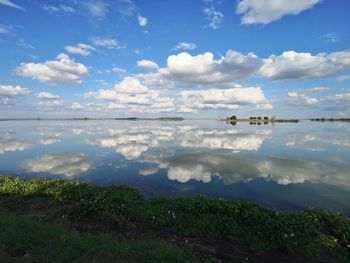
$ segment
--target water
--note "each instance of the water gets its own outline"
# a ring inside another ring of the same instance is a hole
[[[288,211],[294,211],[309,207],[315,207],[350,215],[350,123],[338,123],[303,122],[296,124],[288,123],[261,125],[250,125],[246,123],[239,123],[234,126],[215,120],[186,120],[181,122],[149,121],[22,121],[0,122],[0,175],[18,175],[24,178],[43,177],[82,181],[101,185],[124,184],[137,188],[148,198],[153,196],[182,197],[194,196],[199,194],[215,198],[241,199]]]

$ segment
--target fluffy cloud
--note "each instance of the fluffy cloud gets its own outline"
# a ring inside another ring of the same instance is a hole
[[[47,92],[41,92],[37,94],[36,93],[36,97],[39,99],[48,100],[57,100],[61,98],[57,95]]]
[[[167,164],[165,164],[168,169],[167,175],[169,179],[178,181],[182,183],[185,183],[191,180],[201,181],[205,183],[210,182],[212,177],[221,177],[226,185],[240,181],[249,181],[257,177],[258,171],[254,165],[243,159],[236,158],[231,155],[225,155],[217,153],[195,153],[181,156],[177,156],[166,159]]]
[[[19,9],[23,11],[24,11],[26,10],[22,7],[14,3],[10,0],[0,0],[0,4],[14,8]]]
[[[111,103],[107,107],[110,109],[123,110],[121,109],[136,112],[158,112],[175,111],[173,98],[165,97],[161,97],[159,91],[150,89],[146,86],[138,79],[134,77],[125,77],[120,83],[115,85],[112,89],[101,89],[96,92],[89,92],[83,95],[86,98],[95,98],[95,99],[111,101]]]
[[[149,60],[139,60],[141,61],[137,61],[137,66],[144,69],[149,70],[155,70],[159,68],[157,63],[154,62]]]
[[[92,53],[90,52],[95,50],[95,48],[89,45],[81,43],[80,43],[76,46],[69,46],[71,45],[65,46],[64,50],[65,49],[68,52],[72,54],[77,54],[83,56],[87,56],[91,54]]]
[[[291,79],[300,79],[317,78],[326,76],[342,70],[347,65],[348,59],[339,57],[338,52],[329,54],[324,53],[320,53],[316,55],[313,55],[309,53],[298,53],[294,51],[284,51],[280,56],[272,55],[264,60],[264,64],[260,71],[260,74],[265,77],[272,80]],[[341,52],[343,56],[350,56],[350,52],[343,51],[345,52]]]
[[[305,94],[293,91],[292,92],[288,92],[288,94],[287,94],[290,100],[297,103],[297,104],[301,104],[312,105],[316,104],[320,101],[317,98],[311,97]]]
[[[41,63],[23,63],[15,69],[15,73],[24,77],[30,77],[34,79],[38,80],[43,83],[62,84],[81,84],[82,82],[81,78],[89,74],[89,72],[85,65],[78,63],[73,60],[67,55],[62,53],[57,56],[55,61],[48,61]]]
[[[120,44],[118,40],[113,38],[103,38],[95,37],[91,39],[94,46],[102,47],[108,49],[118,49],[123,48]]]
[[[137,17],[139,25],[142,27],[148,26],[147,25],[148,21],[147,18],[140,15],[137,16]]]
[[[17,85],[18,86],[5,85],[1,85],[0,83],[0,97],[9,97],[24,96],[30,94],[30,92],[27,88],[23,88]]]
[[[209,52],[195,56],[193,56],[185,52],[183,52],[177,55],[172,55],[167,58],[167,68],[163,70],[163,73],[168,75],[168,77],[186,82],[197,83],[207,83],[228,82],[248,77],[255,73],[262,65],[262,60],[252,53],[245,55],[232,50],[228,50],[225,56],[217,60],[214,59],[214,55]]]
[[[180,144],[182,147],[201,148],[205,148],[213,150],[216,149],[221,149],[230,150],[236,153],[242,151],[258,151],[262,145],[266,135],[252,134],[243,134],[236,131],[227,131],[213,130],[209,131],[201,130],[194,130],[187,135],[183,137]]]
[[[3,154],[7,152],[22,151],[26,149],[29,149],[32,145],[29,143],[20,139],[14,138],[5,134],[0,137],[0,154]]]
[[[305,10],[312,8],[316,4],[322,1],[320,0],[314,0],[292,1],[294,2],[288,1],[264,0],[257,1],[253,0],[240,0],[236,8],[236,13],[243,15],[241,19],[242,24],[267,24],[277,20],[286,15],[296,15],[300,13]]]
[[[181,42],[179,43],[178,44],[174,46],[173,50],[177,51],[178,50],[192,50],[198,47],[197,46],[195,43],[187,42]]]
[[[75,110],[79,110],[84,108],[83,107],[80,103],[74,103],[71,105],[71,109]]]
[[[84,154],[78,153],[49,153],[51,154],[46,154],[36,159],[32,159],[21,162],[21,167],[29,172],[40,173],[46,173],[56,175],[64,175],[69,177],[74,176],[87,171],[91,167],[91,163],[85,158]]]
[[[190,108],[205,109],[216,109],[221,108],[232,109],[236,109],[240,107],[240,105],[253,104],[253,105],[266,104],[267,101],[261,88],[259,87],[250,87],[246,88],[240,87],[236,87],[228,89],[220,89],[198,90],[185,90],[181,92],[181,98],[184,104]]]
[[[221,12],[216,10],[215,7],[211,6],[213,7],[205,8],[203,11],[206,16],[206,20],[210,21],[209,22],[209,24],[207,26],[215,30],[219,28],[223,20],[224,16]]]
[[[271,157],[262,161],[257,164],[257,167],[260,172],[260,176],[265,178],[267,180],[271,180],[283,185],[299,183],[304,183],[305,181],[309,181],[313,183],[321,183],[329,185],[335,185],[345,187],[350,187],[350,169],[336,166],[334,164],[323,161],[281,157]]]

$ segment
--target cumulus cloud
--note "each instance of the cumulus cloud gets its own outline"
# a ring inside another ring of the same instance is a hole
[[[14,138],[5,134],[0,137],[0,154],[3,154],[7,152],[22,151],[28,149],[33,145],[29,143],[20,139]]]
[[[210,150],[221,149],[230,150],[236,153],[243,151],[258,151],[267,135],[257,134],[246,134],[235,131],[230,130],[226,131],[216,130],[212,130],[208,131],[195,129],[197,130],[192,130],[189,134],[185,134],[182,139],[180,143],[181,147],[201,148],[212,149]]]
[[[79,174],[87,171],[91,166],[90,161],[86,159],[84,154],[80,153],[49,153],[35,159],[30,159],[22,162],[20,165],[22,168],[29,172],[40,173],[46,173],[54,175],[64,175],[70,177],[75,176]]]
[[[168,77],[187,82],[196,83],[209,83],[228,82],[248,77],[254,74],[262,65],[262,60],[252,53],[245,55],[233,50],[228,50],[225,56],[217,60],[214,59],[214,55],[209,52],[193,56],[185,52],[183,52],[177,55],[172,55],[167,58],[167,68],[163,70],[163,74],[168,74]]]
[[[177,51],[178,50],[192,50],[198,47],[197,46],[195,43],[189,42],[179,42],[178,44],[174,46],[173,50]]]
[[[249,181],[255,178],[259,173],[255,166],[245,159],[236,158],[231,155],[227,155],[216,153],[196,153],[179,156],[177,156],[166,159],[166,166],[168,169],[167,175],[169,179],[179,181],[177,182],[185,183],[191,180],[201,181],[207,183],[211,181],[212,177],[221,177],[226,185],[240,181]]]
[[[149,70],[155,70],[159,68],[157,63],[154,62],[149,60],[139,60],[141,61],[137,61],[137,66],[144,69]]]
[[[74,103],[71,105],[71,109],[76,110],[83,109],[83,106],[79,103]]]
[[[205,8],[203,11],[206,16],[206,20],[208,20],[209,24],[206,26],[216,30],[214,29],[218,29],[221,25],[222,22],[224,18],[224,16],[222,12],[216,10],[215,7],[211,6],[213,7]]]
[[[292,1],[294,2],[288,1],[262,0],[258,1],[252,0],[240,0],[237,5],[236,9],[236,13],[243,15],[241,19],[241,24],[267,24],[280,19],[281,18],[286,15],[296,15],[306,10],[311,8],[322,0],[314,0]]]
[[[350,169],[342,167],[339,167],[331,163],[323,161],[303,159],[282,157],[271,157],[262,161],[257,164],[257,167],[260,172],[260,176],[265,178],[267,180],[273,180],[280,184],[287,185],[287,184],[304,183],[305,181],[309,181],[313,183],[320,183],[345,187],[350,187]]]
[[[319,101],[317,98],[311,97],[305,94],[294,91],[288,92],[288,97],[290,100],[299,104],[314,105],[318,103]]]
[[[262,76],[272,80],[291,79],[302,79],[317,78],[326,76],[340,71],[349,65],[346,57],[350,56],[350,52],[345,51],[340,53],[345,57],[341,58],[337,52],[329,54],[321,53],[314,55],[307,53],[298,53],[294,51],[284,51],[280,56],[272,55],[264,60],[264,64],[259,72]]]
[[[175,107],[174,102],[172,98],[162,96],[158,91],[150,89],[145,85],[136,77],[124,77],[122,81],[110,89],[101,89],[96,92],[89,92],[84,94],[84,98],[93,98],[101,100],[106,100],[111,102],[107,107],[110,109],[120,110],[122,109],[135,112],[154,112],[175,111]]]
[[[216,109],[220,108],[227,109],[238,109],[241,105],[254,104],[252,105],[266,104],[267,101],[261,88],[259,87],[250,87],[246,88],[240,87],[234,87],[229,89],[219,89],[197,90],[184,90],[180,93],[183,103],[187,106],[191,108],[204,109]]]
[[[57,95],[47,92],[41,92],[37,94],[36,93],[36,97],[39,99],[48,100],[57,100],[61,98]]]
[[[146,27],[148,23],[148,19],[147,18],[140,15],[137,16],[137,17],[139,25],[142,27]]]
[[[137,127],[133,128],[125,129],[121,128],[109,129],[106,134],[102,134],[86,141],[88,144],[111,149],[123,155],[125,159],[129,160],[133,160],[137,159],[152,146],[156,145],[156,142],[152,138],[152,134],[146,130]]]
[[[86,76],[89,72],[86,66],[80,63],[76,62],[67,55],[62,53],[58,55],[54,61],[48,61],[41,63],[21,63],[21,65],[15,69],[15,73],[21,76],[26,77],[30,77],[34,79],[38,80],[43,83],[60,84],[82,84],[82,77]]]
[[[26,88],[24,88],[18,85],[17,86],[7,85],[1,85],[0,83],[0,97],[9,97],[24,96],[30,94],[30,91]]]
[[[89,45],[81,43],[77,44],[79,45],[73,46],[69,45],[64,48],[66,51],[72,54],[77,54],[83,56],[87,56],[91,54],[92,53],[90,52],[95,50],[95,48]]]
[[[10,0],[0,0],[0,4],[14,8],[24,11],[26,10],[22,7],[14,3]]]

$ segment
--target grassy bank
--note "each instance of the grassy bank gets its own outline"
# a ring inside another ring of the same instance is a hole
[[[172,199],[158,198],[144,201],[138,191],[122,186],[115,186],[101,187],[75,182],[66,182],[59,180],[45,180],[41,179],[29,180],[21,180],[17,178],[2,176],[0,180],[0,192],[3,202],[2,206],[12,200],[33,200],[37,202],[48,202],[54,209],[55,217],[81,221],[89,219],[98,222],[106,222],[120,231],[129,231],[142,228],[142,231],[149,231],[153,233],[161,233],[175,234],[185,238],[208,238],[230,242],[239,242],[251,248],[255,251],[267,251],[271,253],[281,253],[288,256],[295,255],[300,255],[310,260],[321,262],[331,262],[330,258],[336,262],[349,262],[350,254],[350,219],[344,216],[317,210],[307,210],[299,213],[289,214],[273,211],[257,205],[241,201],[233,201],[200,197],[188,199]],[[50,214],[50,209],[47,209],[46,214]]]
[[[194,257],[186,253],[181,249],[177,247],[169,245],[163,241],[149,241],[117,240],[104,235],[81,234],[77,232],[58,225],[50,225],[37,222],[23,215],[15,215],[7,213],[0,213],[0,262],[4,263],[17,262],[101,262],[196,262]]]

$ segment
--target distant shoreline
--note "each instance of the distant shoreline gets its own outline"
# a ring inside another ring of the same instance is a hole
[[[84,117],[86,118],[0,118],[0,121],[63,121],[61,120],[70,121],[78,121],[99,120],[126,120],[137,121],[141,120],[158,121],[182,121],[185,119],[182,117],[148,117],[150,118],[144,117],[146,118],[140,117],[142,118],[135,117],[121,118],[101,117],[92,118],[88,117]]]

